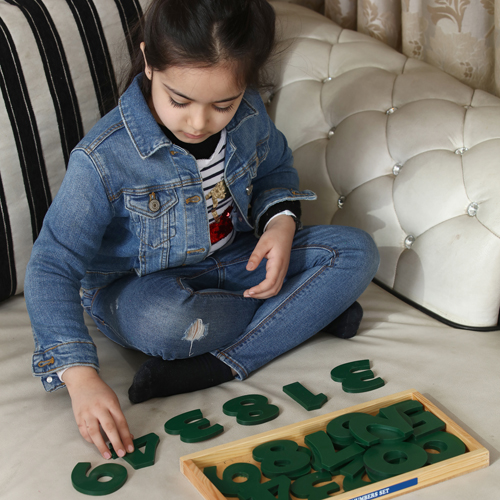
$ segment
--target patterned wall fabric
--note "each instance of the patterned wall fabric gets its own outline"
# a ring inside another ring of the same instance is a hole
[[[500,0],[325,0],[325,14],[343,27],[357,30],[367,34],[401,51],[407,56],[423,60],[443,70],[466,84],[500,96],[500,37],[495,43],[495,30],[500,28]]]
[[[324,12],[324,7],[325,1],[323,0],[281,0],[288,3],[292,3],[304,6],[311,9],[321,13],[323,14]]]
[[[33,243],[40,231],[44,216],[62,181],[70,152],[80,139],[117,101],[120,73],[130,60],[130,29],[149,0],[0,0],[0,160],[0,301],[23,291],[24,274]]]

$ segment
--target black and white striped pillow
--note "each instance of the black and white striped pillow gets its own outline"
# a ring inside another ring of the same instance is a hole
[[[26,267],[34,241],[39,233],[46,212],[62,181],[70,152],[80,139],[116,102],[118,97],[117,78],[129,63],[132,44],[130,29],[151,0],[0,0],[0,87],[2,94],[0,101],[0,301],[22,291]]]

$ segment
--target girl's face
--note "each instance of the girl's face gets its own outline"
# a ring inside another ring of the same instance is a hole
[[[199,143],[222,130],[233,118],[243,97],[244,90],[236,84],[233,71],[230,65],[221,65],[207,68],[191,67],[170,67],[163,71],[154,71],[146,63],[146,75],[151,81],[151,98],[149,104],[151,111],[157,122],[164,125],[181,141],[188,143]]]

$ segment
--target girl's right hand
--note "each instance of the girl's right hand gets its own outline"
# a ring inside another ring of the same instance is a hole
[[[100,378],[96,370],[92,367],[76,366],[66,370],[63,377],[71,397],[73,411],[78,427],[83,438],[97,447],[103,458],[108,459],[112,457],[101,432],[101,427],[118,456],[123,457],[126,453],[134,450],[132,436],[116,395],[112,389]]]

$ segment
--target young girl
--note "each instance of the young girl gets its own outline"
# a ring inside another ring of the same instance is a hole
[[[132,403],[213,386],[235,378],[242,380],[258,368],[322,330],[344,337],[355,335],[363,311],[355,301],[375,275],[379,257],[371,237],[358,229],[330,226],[300,228],[300,201],[315,199],[311,191],[300,191],[291,153],[285,139],[269,119],[259,93],[261,71],[273,48],[275,13],[266,0],[154,0],[143,20],[143,35],[131,81],[115,109],[101,119],[73,151],[63,184],[45,219],[43,229],[35,244],[26,279],[26,298],[35,338],[33,369],[48,392],[67,385],[79,430],[86,440],[95,444],[104,458],[111,457],[100,431],[101,426],[119,456],[133,450],[132,438],[115,393],[99,376],[96,349],[83,321],[81,304],[104,334],[119,345],[144,352],[151,357],[135,375],[129,394]]]

